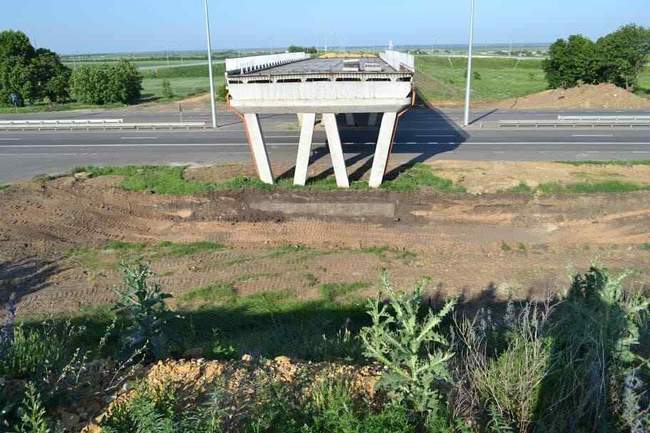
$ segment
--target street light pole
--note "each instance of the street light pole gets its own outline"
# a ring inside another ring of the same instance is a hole
[[[205,10],[206,32],[207,36],[208,56],[209,71],[210,87],[211,107],[212,113],[212,122],[213,128],[217,129],[216,104],[215,92],[213,75],[212,56],[212,50],[211,37],[209,15],[209,11],[208,0],[205,0]]]
[[[471,91],[472,69],[472,57],[473,53],[474,33],[475,7],[475,0],[471,0],[471,9],[470,28],[469,41],[468,56],[467,71],[466,88],[465,105],[464,122],[464,126],[469,126],[470,120],[469,121],[470,111]]]

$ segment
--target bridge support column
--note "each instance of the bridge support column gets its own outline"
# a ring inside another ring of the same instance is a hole
[[[370,176],[369,185],[372,188],[377,188],[381,186],[386,169],[389,155],[391,150],[395,129],[397,117],[397,112],[390,112],[388,113],[384,113],[381,124],[375,153],[373,159],[373,163]]]
[[[377,125],[378,117],[378,113],[369,113],[368,125],[369,127],[373,127]]]
[[[337,186],[341,188],[349,188],[349,183],[342,146],[335,114],[331,113],[324,113],[322,117],[325,127],[332,163],[336,178]]]
[[[311,151],[313,139],[313,135],[316,116],[317,115],[314,113],[297,114],[301,120],[301,130],[294,179],[294,185],[304,186],[306,182]]]
[[[258,115],[254,113],[246,113],[244,116],[249,143],[258,174],[261,181],[267,184],[274,184],[274,179],[264,140],[262,131],[259,120]]]
[[[355,118],[353,113],[346,113],[345,116],[345,120],[346,126],[351,127],[355,126]]]

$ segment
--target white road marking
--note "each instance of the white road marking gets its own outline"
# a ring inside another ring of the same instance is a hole
[[[103,147],[114,148],[121,148],[132,147],[136,148],[157,147],[233,147],[249,146],[245,141],[238,143],[134,143],[118,143],[96,144],[29,144],[25,145],[13,144],[0,145],[0,148],[20,148],[24,149],[33,148],[99,148]],[[627,145],[650,146],[650,141],[642,142],[576,142],[557,142],[477,142],[469,141],[464,143],[460,142],[448,142],[444,144],[453,145],[476,145],[480,146],[499,145],[515,146],[522,145],[536,145],[541,146],[564,145],[592,145],[596,144],[600,146],[607,145]],[[298,143],[267,143],[268,146],[278,146],[297,147]],[[437,142],[419,143],[415,142],[396,142],[395,145],[432,144],[440,144]]]
[[[456,137],[456,135],[448,134],[416,134],[415,137],[430,137],[443,138]]]
[[[121,137],[122,140],[156,140],[159,138],[157,137],[138,136],[136,137]]]
[[[22,139],[18,138],[0,138],[0,141],[19,141]]]

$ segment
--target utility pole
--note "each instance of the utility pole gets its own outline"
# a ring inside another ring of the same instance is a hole
[[[465,105],[464,122],[464,126],[468,127],[470,122],[469,119],[470,111],[471,91],[472,69],[473,44],[474,42],[474,31],[475,9],[475,0],[471,0],[471,9],[469,42],[468,55],[467,69],[466,90]]]
[[[206,32],[207,36],[208,56],[209,71],[210,87],[211,107],[212,113],[212,120],[213,128],[217,129],[216,104],[215,92],[213,75],[212,58],[212,49],[210,28],[208,0],[205,0],[205,10]]]

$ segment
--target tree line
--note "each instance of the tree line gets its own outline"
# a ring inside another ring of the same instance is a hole
[[[72,70],[63,64],[59,55],[52,51],[44,48],[35,48],[25,34],[19,31],[2,31],[0,35],[0,105],[10,105],[21,106],[25,104],[46,103],[63,103],[72,99],[83,103],[100,105],[112,103],[134,104],[141,98],[142,84],[142,77],[135,66],[125,60],[115,63],[84,66]]]
[[[638,82],[638,78],[646,63],[650,54],[650,28],[631,24],[623,27],[612,33],[602,37],[594,41],[582,35],[573,35],[566,39],[560,39],[550,46],[548,59],[544,60],[543,68],[551,88],[569,88],[584,84],[590,84],[611,83],[631,91],[635,89]]]

